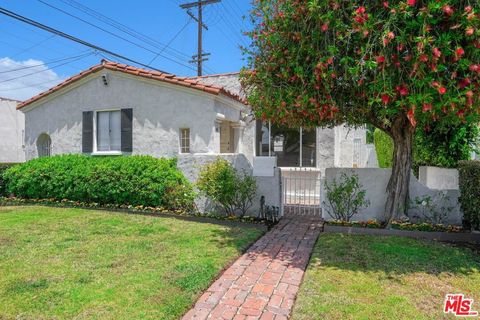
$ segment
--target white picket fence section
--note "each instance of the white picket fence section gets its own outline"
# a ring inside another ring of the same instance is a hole
[[[282,188],[283,210],[284,214],[307,215],[321,215],[321,174],[320,170],[313,168],[282,168]]]

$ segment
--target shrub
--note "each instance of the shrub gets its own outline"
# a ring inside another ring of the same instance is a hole
[[[370,203],[366,198],[366,191],[362,189],[362,186],[359,182],[358,176],[355,174],[349,175],[342,173],[339,183],[335,178],[331,183],[325,182],[326,194],[330,207],[326,210],[330,217],[336,220],[349,222],[352,217],[363,207],[367,207]]]
[[[219,158],[216,160],[206,165],[201,169],[197,183],[198,189],[206,196],[221,206],[227,215],[233,215],[239,210],[243,217],[252,205],[256,190],[256,182],[255,178],[249,175],[244,172],[240,173],[236,171],[228,161]]]
[[[412,217],[415,219],[426,223],[438,225],[439,224],[445,224],[451,212],[455,208],[452,206],[450,206],[450,198],[447,193],[442,191],[432,196],[427,195],[422,197],[417,196],[412,202],[410,208],[416,211],[418,213]]]
[[[392,168],[393,152],[394,147],[392,138],[387,134],[379,129],[375,129],[374,134],[374,140],[375,148],[377,156],[378,163],[380,168]]]
[[[4,174],[8,192],[20,197],[34,199],[50,199],[60,200],[64,199],[103,204],[119,204],[151,206],[157,207],[161,206],[171,209],[190,209],[193,205],[194,194],[191,185],[177,168],[175,159],[158,159],[147,156],[109,157],[90,157],[82,155],[63,155],[36,159],[9,169]]]
[[[459,201],[461,205],[461,208],[464,214],[463,223],[465,229],[475,229],[480,230],[480,161],[459,161],[459,184],[461,196],[460,195]]]
[[[12,166],[12,164],[0,164],[0,197],[4,196],[8,196],[4,179],[3,178],[3,174],[6,170]]]

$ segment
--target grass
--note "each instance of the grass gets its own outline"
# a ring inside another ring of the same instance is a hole
[[[451,247],[445,244],[394,237],[382,237],[355,235],[322,234],[318,240],[295,305],[292,320],[317,319],[432,319],[455,318],[443,315],[443,302],[446,293],[464,293],[467,297],[475,299],[475,309],[480,312],[480,257],[468,249]]]
[[[0,319],[177,319],[182,316],[227,264],[233,261],[246,248],[263,233],[261,228],[248,225],[225,225],[188,221],[167,217],[156,217],[77,209],[36,207],[0,207]]]

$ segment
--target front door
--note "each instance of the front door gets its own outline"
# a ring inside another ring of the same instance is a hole
[[[220,153],[231,153],[233,152],[232,148],[231,127],[229,122],[222,122],[220,126]]]

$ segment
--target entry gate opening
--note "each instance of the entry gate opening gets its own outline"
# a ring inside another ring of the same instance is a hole
[[[282,201],[284,214],[305,215],[321,215],[321,171],[315,168],[282,168]]]

